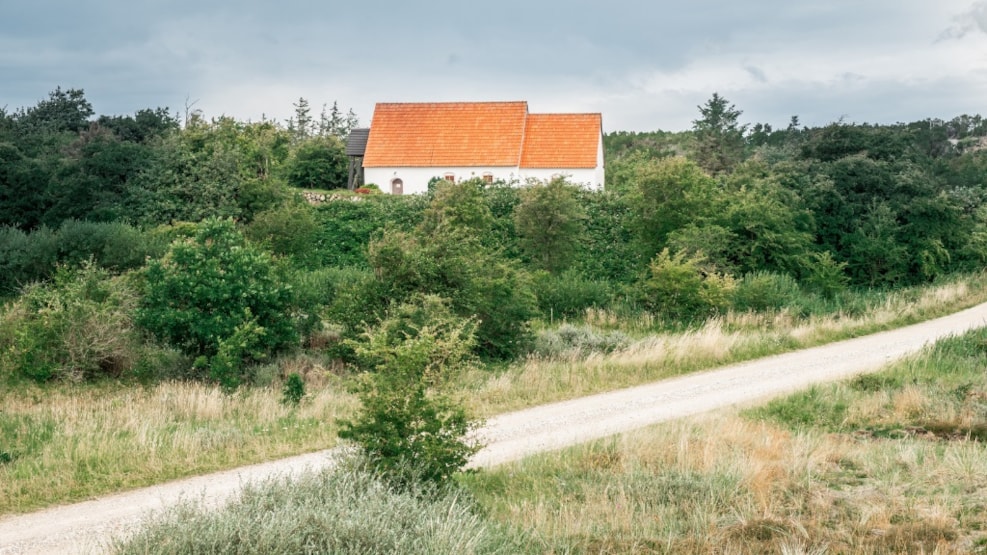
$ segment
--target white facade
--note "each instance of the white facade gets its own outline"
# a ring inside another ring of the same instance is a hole
[[[443,178],[450,174],[456,182],[489,176],[492,181],[517,182],[523,183],[530,179],[548,181],[558,177],[565,177],[568,182],[594,190],[603,190],[604,172],[602,167],[587,169],[520,169],[516,167],[502,167],[480,168],[473,167],[437,168],[405,167],[407,168],[366,168],[364,182],[378,185],[382,192],[396,194],[421,194],[426,193],[429,181],[436,177]]]
[[[426,194],[429,181],[435,177],[443,178],[447,175],[452,175],[456,182],[464,180],[491,175],[493,180],[499,180],[510,181],[518,179],[518,169],[514,167],[451,167],[447,168],[427,167],[407,167],[389,168],[378,167],[364,169],[364,182],[377,184],[382,192],[396,194]],[[401,181],[401,188],[397,189],[395,181]]]

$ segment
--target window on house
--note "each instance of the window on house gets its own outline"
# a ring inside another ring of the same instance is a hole
[[[455,175],[452,173],[447,173],[444,175],[444,179],[452,183],[455,183]]]
[[[482,177],[484,182],[489,184],[493,182],[493,174],[489,172],[485,172]]]

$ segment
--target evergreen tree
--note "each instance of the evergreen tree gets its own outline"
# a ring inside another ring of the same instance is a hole
[[[738,118],[743,113],[716,92],[703,106],[698,106],[702,118],[693,121],[693,130],[696,138],[695,159],[698,164],[712,174],[728,172],[743,159],[744,135],[747,125],[738,125]]]

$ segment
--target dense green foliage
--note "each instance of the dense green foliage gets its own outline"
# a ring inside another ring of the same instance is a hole
[[[536,266],[551,272],[558,272],[570,267],[582,240],[582,220],[585,216],[584,211],[578,202],[576,196],[578,189],[561,179],[556,179],[544,184],[534,183],[521,191],[521,203],[516,206],[514,213],[515,226],[522,250]]]
[[[174,242],[164,257],[150,262],[144,271],[144,293],[137,315],[138,323],[159,338],[177,346],[198,359],[196,365],[208,369],[212,378],[230,386],[239,383],[242,362],[262,360],[271,353],[295,343],[297,337],[291,318],[291,292],[279,280],[271,256],[246,242],[230,220],[210,219],[203,222],[192,238]]]
[[[562,181],[520,184],[433,181],[426,195],[335,195],[314,207],[295,193],[300,188],[340,188],[345,182],[344,138],[357,119],[334,105],[316,117],[302,98],[289,122],[241,122],[225,117],[209,120],[194,110],[181,121],[163,108],[141,110],[130,116],[95,116],[81,89],[56,90],[36,106],[0,114],[0,294],[12,300],[4,313],[17,312],[22,289],[35,282],[52,283],[60,263],[67,271],[85,265],[108,280],[131,273],[141,276],[133,307],[123,310],[155,339],[198,360],[184,375],[217,378],[232,385],[249,375],[249,366],[283,349],[307,348],[351,364],[359,363],[354,341],[396,307],[425,294],[441,297],[455,317],[476,322],[472,353],[487,361],[515,359],[533,346],[535,321],[580,320],[588,314],[646,315],[657,326],[677,326],[728,310],[768,311],[824,305],[838,308],[846,288],[888,288],[929,282],[950,273],[981,268],[987,261],[987,124],[979,115],[892,125],[834,123],[818,128],[802,127],[794,116],[785,128],[741,122],[743,112],[717,93],[701,106],[691,131],[606,134],[607,191],[590,191]]]
[[[25,288],[21,296],[6,308],[0,319],[0,376],[28,378],[41,382],[55,379],[77,381],[98,377],[119,376],[137,364],[140,340],[133,323],[133,310],[138,298],[135,289],[120,278],[111,278],[105,270],[88,265],[79,270],[60,266],[49,283],[37,282]]]
[[[366,333],[363,341],[355,342],[355,352],[362,367],[372,370],[360,384],[359,395],[364,409],[355,419],[343,421],[339,435],[356,443],[376,471],[393,483],[405,488],[420,482],[446,484],[454,472],[462,469],[477,449],[465,436],[475,425],[460,405],[435,392],[436,387],[449,378],[469,361],[475,327],[474,322],[455,317],[440,297],[426,296],[398,306],[377,326]]]

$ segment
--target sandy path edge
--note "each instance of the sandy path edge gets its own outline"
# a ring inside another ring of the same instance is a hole
[[[479,467],[496,465],[530,455],[718,408],[775,396],[814,384],[875,370],[942,338],[987,325],[987,302],[948,316],[894,330],[741,363],[645,385],[534,407],[490,418],[477,434],[487,446],[475,456],[470,465]],[[233,496],[244,483],[260,481],[273,476],[291,476],[333,465],[333,449],[176,481],[22,515],[0,518],[0,555],[47,553],[96,553],[105,551],[107,538],[125,532],[150,511],[160,510],[183,499],[200,499],[218,505]]]

